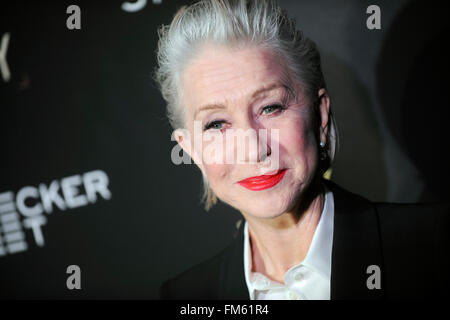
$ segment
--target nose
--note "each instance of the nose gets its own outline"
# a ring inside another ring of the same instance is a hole
[[[253,162],[264,162],[266,158],[271,155],[271,150],[270,146],[268,142],[268,133],[267,129],[263,128],[259,128],[255,131],[257,136],[252,138],[256,140],[256,143],[249,143],[248,161]]]
[[[268,135],[268,130],[251,119],[248,119],[238,130],[237,142],[235,146],[235,150],[237,154],[237,163],[257,163],[265,161],[265,159],[271,155],[271,149],[269,144]]]

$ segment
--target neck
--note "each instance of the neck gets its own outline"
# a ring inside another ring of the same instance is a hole
[[[298,264],[304,260],[311,244],[314,233],[319,222],[324,202],[324,196],[320,185],[313,185],[292,210],[290,210],[277,217],[269,219],[264,219],[245,215],[248,225],[249,237],[252,255],[252,271],[262,273],[273,280],[284,283],[284,274],[293,266]]]

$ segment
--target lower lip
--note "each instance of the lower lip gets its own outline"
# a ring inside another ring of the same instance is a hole
[[[240,185],[250,190],[254,191],[258,191],[274,187],[276,185],[281,181],[283,177],[286,172],[286,169],[282,169],[284,170],[279,170],[277,174],[271,175],[263,175],[256,178],[248,179],[238,182]]]

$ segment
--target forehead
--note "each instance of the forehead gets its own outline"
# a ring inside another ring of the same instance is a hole
[[[198,54],[187,66],[182,75],[181,82],[183,93],[183,101],[189,110],[187,112],[193,112],[203,104],[220,103],[231,103],[238,100],[250,98],[253,93],[263,87],[271,86],[275,83],[282,85],[287,83],[286,69],[280,58],[272,51],[268,49],[257,47],[248,47],[236,49],[231,49],[220,46],[210,46],[203,47]]]

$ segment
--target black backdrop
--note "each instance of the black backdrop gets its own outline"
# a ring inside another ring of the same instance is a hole
[[[10,75],[7,80],[3,66],[0,79],[0,120],[1,142],[0,193],[0,298],[156,298],[160,282],[215,253],[229,242],[240,217],[237,211],[221,203],[207,214],[200,205],[201,175],[194,166],[175,166],[169,157],[174,143],[170,140],[171,130],[165,117],[164,102],[152,80],[157,40],[156,26],[169,23],[176,9],[188,1],[148,1],[140,11],[126,12],[122,8],[123,1],[76,1],[3,2],[0,6],[0,37]],[[445,179],[449,178],[448,166],[448,52],[445,45],[447,33],[444,2],[434,2],[399,0],[295,1],[281,0],[280,4],[289,11],[305,34],[317,42],[322,54],[324,68],[342,143],[331,178],[346,188],[377,201],[414,202],[446,199],[450,191]],[[376,3],[381,9],[381,30],[370,30],[366,27],[367,7]],[[73,3],[81,8],[81,30],[68,30],[66,8]],[[67,290],[68,265],[78,265],[81,270],[81,290]]]

